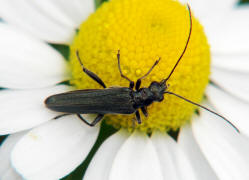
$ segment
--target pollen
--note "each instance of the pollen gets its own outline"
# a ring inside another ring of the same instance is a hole
[[[118,66],[117,55],[119,49],[122,73],[134,82],[148,72],[157,59],[161,59],[150,74],[143,80],[141,87],[148,87],[152,81],[160,81],[168,76],[184,49],[189,34],[190,26],[190,17],[187,7],[177,1],[169,0],[159,0],[155,1],[147,0],[113,0],[105,3],[92,14],[82,23],[76,36],[70,48],[70,65],[72,72],[72,78],[70,83],[78,89],[99,89],[104,88],[84,73],[74,52],[79,51],[80,56],[85,67],[99,76],[108,87],[115,86],[129,87],[129,82],[120,76]],[[170,85],[168,90],[195,102],[200,103],[209,80],[210,68],[210,49],[203,28],[192,12],[192,32],[186,52],[167,83]],[[147,107],[149,117],[145,117],[140,110],[142,123],[134,126],[135,114],[126,115],[118,114],[106,114],[105,119],[106,122],[116,128],[125,128],[129,130],[137,129],[146,132],[151,132],[155,130],[165,131],[172,130],[176,130],[185,124],[191,122],[191,118],[197,107],[174,96],[165,93],[163,102],[155,102],[151,105]]]

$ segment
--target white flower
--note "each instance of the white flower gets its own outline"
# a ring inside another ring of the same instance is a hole
[[[67,79],[66,62],[61,55],[45,42],[64,44],[69,44],[75,34],[75,30],[90,13],[94,11],[94,2],[89,0],[59,1],[19,1],[1,1],[0,2],[0,16],[5,21],[0,24],[0,86],[8,89],[0,90],[0,135],[12,134],[5,140],[0,149],[0,179],[52,179],[58,179],[70,173],[83,162],[98,137],[99,127],[89,128],[74,116],[66,116],[56,120],[50,120],[58,114],[44,108],[43,100],[49,95],[69,90],[67,86],[56,84]],[[154,132],[150,138],[137,132],[130,135],[121,130],[110,137],[102,144],[92,160],[86,172],[84,179],[158,179],[186,179],[197,180],[202,179],[213,180],[217,179],[226,180],[234,179],[249,180],[249,139],[249,110],[249,28],[248,21],[249,9],[245,6],[237,6],[236,1],[219,1],[191,0],[187,1],[205,28],[211,47],[213,64],[212,69],[211,81],[221,88],[210,84],[206,92],[208,99],[208,104],[230,120],[242,133],[237,133],[229,124],[209,112],[201,111],[199,116],[195,116],[192,124],[181,128],[177,142],[166,134]]]

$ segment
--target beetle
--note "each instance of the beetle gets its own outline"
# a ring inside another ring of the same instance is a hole
[[[190,23],[190,27],[188,37],[184,48],[180,56],[171,71],[167,78],[164,79],[159,82],[155,81],[151,82],[149,87],[140,88],[142,80],[148,76],[155,66],[159,63],[160,59],[156,60],[153,65],[145,75],[138,79],[135,83],[122,73],[120,62],[120,50],[118,50],[117,57],[118,63],[118,67],[121,77],[129,81],[129,87],[113,87],[107,88],[104,82],[94,73],[86,68],[85,67],[82,62],[78,50],[76,51],[76,55],[84,73],[101,85],[105,89],[91,89],[77,90],[54,95],[50,96],[45,101],[45,106],[53,111],[67,113],[63,115],[75,114],[85,123],[90,126],[95,126],[103,118],[105,114],[131,114],[135,113],[136,119],[138,124],[141,124],[141,120],[139,110],[147,117],[148,116],[147,107],[148,106],[155,102],[160,102],[164,100],[164,95],[166,94],[173,95],[186,101],[192,104],[200,107],[220,117],[226,121],[232,126],[239,132],[239,130],[228,120],[224,117],[217,113],[199,104],[187,99],[186,98],[174,93],[167,90],[169,86],[167,82],[173,73],[175,69],[178,65],[184,54],[188,46],[190,40],[192,29],[192,20],[191,11],[189,5],[187,5],[189,13]],[[81,114],[97,114],[97,117],[90,123],[81,116]]]

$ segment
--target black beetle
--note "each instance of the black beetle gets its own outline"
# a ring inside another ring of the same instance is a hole
[[[167,78],[159,82],[154,81],[146,88],[140,88],[141,80],[148,76],[149,74],[158,63],[160,61],[160,57],[145,75],[138,79],[135,83],[123,74],[120,65],[120,51],[118,50],[117,58],[118,60],[118,67],[122,78],[124,78],[130,82],[129,87],[114,87],[106,88],[106,85],[104,83],[96,74],[85,68],[80,58],[78,50],[75,52],[84,72],[90,77],[102,86],[105,89],[93,89],[79,90],[53,95],[47,98],[45,101],[45,106],[53,111],[67,113],[63,115],[71,114],[75,114],[85,123],[90,126],[94,126],[103,118],[105,114],[131,114],[135,113],[138,124],[141,124],[139,109],[141,109],[144,115],[148,116],[147,110],[147,106],[151,105],[154,102],[160,102],[164,100],[164,94],[170,94],[182,99],[190,103],[200,107],[222,118],[235,128],[239,133],[239,130],[228,120],[224,117],[213,111],[201,105],[187,99],[179,95],[169,91],[167,91],[168,85],[166,83],[173,73],[175,69],[179,63],[185,52],[187,48],[190,38],[192,30],[192,22],[191,11],[189,5],[187,5],[189,11],[190,23],[190,28],[188,38],[185,46],[183,51],[180,56]],[[98,114],[92,123],[87,122],[80,114]],[[135,85],[135,91],[133,89]],[[61,117],[61,115],[55,118]]]

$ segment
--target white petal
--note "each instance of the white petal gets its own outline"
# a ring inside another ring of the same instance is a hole
[[[249,51],[249,33],[248,35],[249,29],[248,17],[249,15],[249,8],[248,6],[244,6],[242,7],[238,7],[233,9],[233,10],[226,14],[226,15],[222,20],[219,25],[213,28],[207,29],[208,36],[211,46],[212,52],[217,53],[248,53]]]
[[[86,0],[82,1],[78,0],[71,1],[61,0],[58,1],[54,0],[51,1],[47,0],[41,1],[15,0],[10,1],[0,1],[0,16],[6,21],[10,24],[16,27],[20,28],[29,33],[43,40],[56,43],[70,43],[75,33],[75,28],[88,16],[90,12],[93,12],[94,8],[94,0]]]
[[[21,132],[19,133],[13,134],[7,137],[3,143],[0,147],[0,160],[1,164],[0,169],[0,179],[3,180],[17,180],[22,179],[21,176],[18,175],[11,166],[10,161],[10,155],[12,150],[15,145],[23,136],[26,132]]]
[[[181,146],[178,144],[171,138],[168,135],[160,133],[155,133],[152,137],[153,144],[155,145],[161,165],[162,169],[162,172],[164,172],[164,179],[168,179],[172,180],[176,179],[185,180],[198,180],[203,178],[204,175],[208,179],[212,179],[213,176],[208,172],[202,174],[198,171],[198,167],[196,170],[192,163],[192,159],[186,156]],[[197,155],[196,157],[196,161],[199,161],[203,159],[200,159]]]
[[[188,3],[192,8],[192,5],[195,9],[196,10],[202,11],[202,15],[204,13],[213,12],[214,9],[214,12],[214,13],[218,13],[218,11],[215,11],[215,10],[219,9],[225,11],[223,10],[234,8],[237,3],[237,1],[235,0],[218,0],[220,1],[212,0],[207,1],[205,0],[180,0],[180,2],[184,3]],[[211,9],[212,11],[210,11]]]
[[[181,178],[179,175],[179,171],[177,163],[178,147],[175,141],[165,133],[164,134],[156,132],[154,132],[151,139],[154,145],[157,152],[162,169],[162,174],[163,172],[164,179],[175,180],[177,180]]]
[[[189,125],[187,125],[181,129],[178,139],[178,142],[181,147],[181,148],[186,154],[191,163],[192,166],[194,167],[197,178],[197,179],[208,180],[218,180],[218,179],[215,173],[200,150],[193,136],[192,131],[192,130]]]
[[[54,49],[50,46],[29,36],[19,32],[9,26],[0,23],[0,47],[3,51],[0,51],[0,87],[17,88],[34,88],[50,86],[62,81],[67,77],[68,77],[67,66],[66,62],[61,55]]]
[[[249,37],[248,33],[249,29],[248,18],[249,13],[248,6],[238,6],[238,1],[232,0],[221,0],[217,1],[213,0],[209,1],[203,0],[181,0],[181,1],[189,3],[193,11],[193,13],[200,21],[204,28],[208,38],[211,47],[212,53],[239,53],[243,52],[244,53],[249,51]]]
[[[220,87],[226,91],[227,91],[235,96],[236,96],[248,102],[249,104],[249,70],[247,73],[234,71],[222,69],[223,68],[212,68],[211,79]],[[248,61],[249,63],[249,58]]]
[[[44,100],[49,96],[59,92],[63,92],[69,89],[67,86],[58,86],[46,89],[34,90],[2,90],[0,93],[0,102],[4,102],[0,104],[0,133],[1,135],[15,132],[31,128],[45,122],[50,120],[59,114],[55,112],[50,111],[45,107]]]
[[[249,136],[249,120],[248,122],[249,113],[248,108],[249,110],[249,104],[239,99],[234,97],[215,87],[211,85],[207,87],[207,93],[208,99],[214,106],[218,113],[222,114],[223,115],[227,118],[242,132]],[[224,120],[220,119],[218,120],[222,121]],[[211,116],[216,116],[211,114]]]
[[[136,132],[127,139],[118,152],[113,162],[112,168],[110,174],[110,180],[142,180],[140,179],[147,180],[155,179],[158,180],[162,180],[163,178],[162,171],[159,160],[156,153],[155,149],[150,139],[144,134],[140,134]]]
[[[191,161],[187,158],[185,153],[179,148],[179,150],[177,154],[176,161],[177,159],[177,166],[178,166],[177,168],[179,172],[178,174],[180,175],[181,179],[182,180],[200,180],[200,176],[198,172],[194,168]],[[206,174],[204,175],[208,175],[210,174]]]
[[[5,174],[3,174],[5,175],[1,177],[1,180],[23,180],[23,178],[15,172],[13,168],[9,168],[11,169],[7,170]]]
[[[249,148],[249,139],[244,136],[236,131],[230,126],[225,122],[205,111],[201,111],[201,115],[200,118],[196,118],[192,125],[194,137],[199,145],[201,150],[218,176],[222,180],[232,180],[236,179],[243,180],[249,180],[249,170],[248,172],[249,164],[249,154],[248,156]]]
[[[39,180],[50,179],[57,179],[62,177],[66,175],[72,171],[85,159],[92,147],[97,137],[99,128],[91,128],[78,119],[73,116],[66,116],[57,120],[51,121],[39,127],[32,130],[19,141],[15,147],[12,152],[11,159],[13,165],[16,169],[24,178],[29,179],[35,179]]]
[[[114,159],[117,153],[121,146],[124,142],[129,136],[129,135],[125,130],[121,130],[110,137],[101,145],[97,152],[94,156],[90,163],[84,176],[84,180],[95,180],[99,179],[104,180],[109,180],[109,175],[113,162]],[[97,171],[98,173],[95,172]]]
[[[88,17],[90,13],[94,12],[94,0],[70,0],[72,1],[64,0],[44,0],[42,1],[33,1],[30,3],[34,3],[45,12],[46,10],[46,16],[50,16],[58,22],[59,22],[68,26],[74,29],[78,28],[81,23]]]
[[[188,3],[190,6],[192,10],[194,15],[202,22],[200,23],[205,25],[203,26],[206,27],[205,24],[211,24],[216,22],[213,22],[220,18],[221,15],[222,17],[226,14],[233,8],[234,8],[237,2],[236,0],[223,0],[215,1],[217,0],[212,0],[206,1],[208,0],[180,0],[180,2],[182,2],[184,4]]]
[[[243,53],[229,54],[228,52],[224,54],[214,54],[212,57],[212,66],[216,68],[220,68],[228,70],[236,71],[240,72],[247,73],[249,72],[249,52],[247,53]]]

